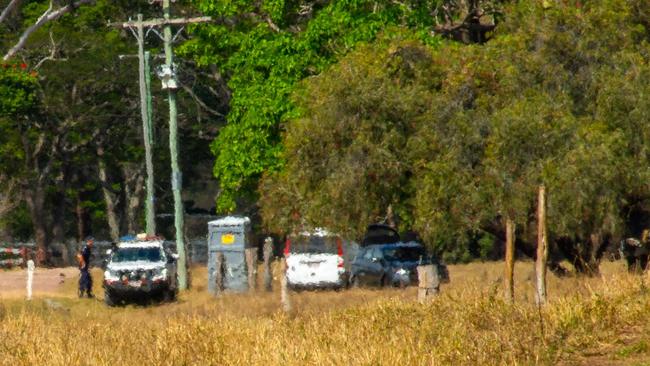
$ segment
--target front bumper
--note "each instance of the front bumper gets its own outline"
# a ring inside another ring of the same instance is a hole
[[[112,294],[128,296],[126,295],[151,294],[156,294],[168,290],[170,287],[168,281],[163,280],[155,281],[112,281],[104,280],[103,285],[104,289],[111,292]]]

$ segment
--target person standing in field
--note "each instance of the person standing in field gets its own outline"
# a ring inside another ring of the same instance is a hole
[[[78,253],[77,257],[79,264],[80,275],[79,284],[79,298],[83,297],[85,291],[88,298],[94,297],[92,293],[92,278],[89,270],[91,251],[95,240],[91,237],[86,238],[86,244],[82,249],[80,253]]]

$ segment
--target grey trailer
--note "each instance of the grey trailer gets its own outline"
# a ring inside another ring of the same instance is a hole
[[[243,292],[248,290],[248,274],[245,256],[245,249],[253,247],[251,223],[249,217],[235,216],[226,216],[208,223],[208,289],[210,293],[217,294],[225,290],[231,290],[237,292]]]

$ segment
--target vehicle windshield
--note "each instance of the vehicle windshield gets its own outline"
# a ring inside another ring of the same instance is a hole
[[[143,248],[119,248],[113,255],[111,261],[114,262],[143,261],[158,262],[162,260],[162,256],[160,248],[154,247],[147,247]]]
[[[423,261],[426,259],[426,255],[425,251],[423,247],[388,247],[383,249],[383,254],[384,258],[388,261],[410,262],[419,261],[421,257]]]
[[[337,254],[338,252],[337,237],[333,236],[305,236],[301,235],[301,236],[291,238],[290,251],[291,253],[302,254]]]

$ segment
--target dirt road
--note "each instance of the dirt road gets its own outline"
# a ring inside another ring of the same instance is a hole
[[[39,268],[35,269],[33,284],[33,294],[51,294],[59,292],[65,283],[74,282],[78,282],[78,269],[74,267],[67,267],[65,268],[55,268],[51,269]],[[0,297],[20,297],[26,295],[26,289],[27,271],[24,269],[13,269],[9,270],[0,270]]]

